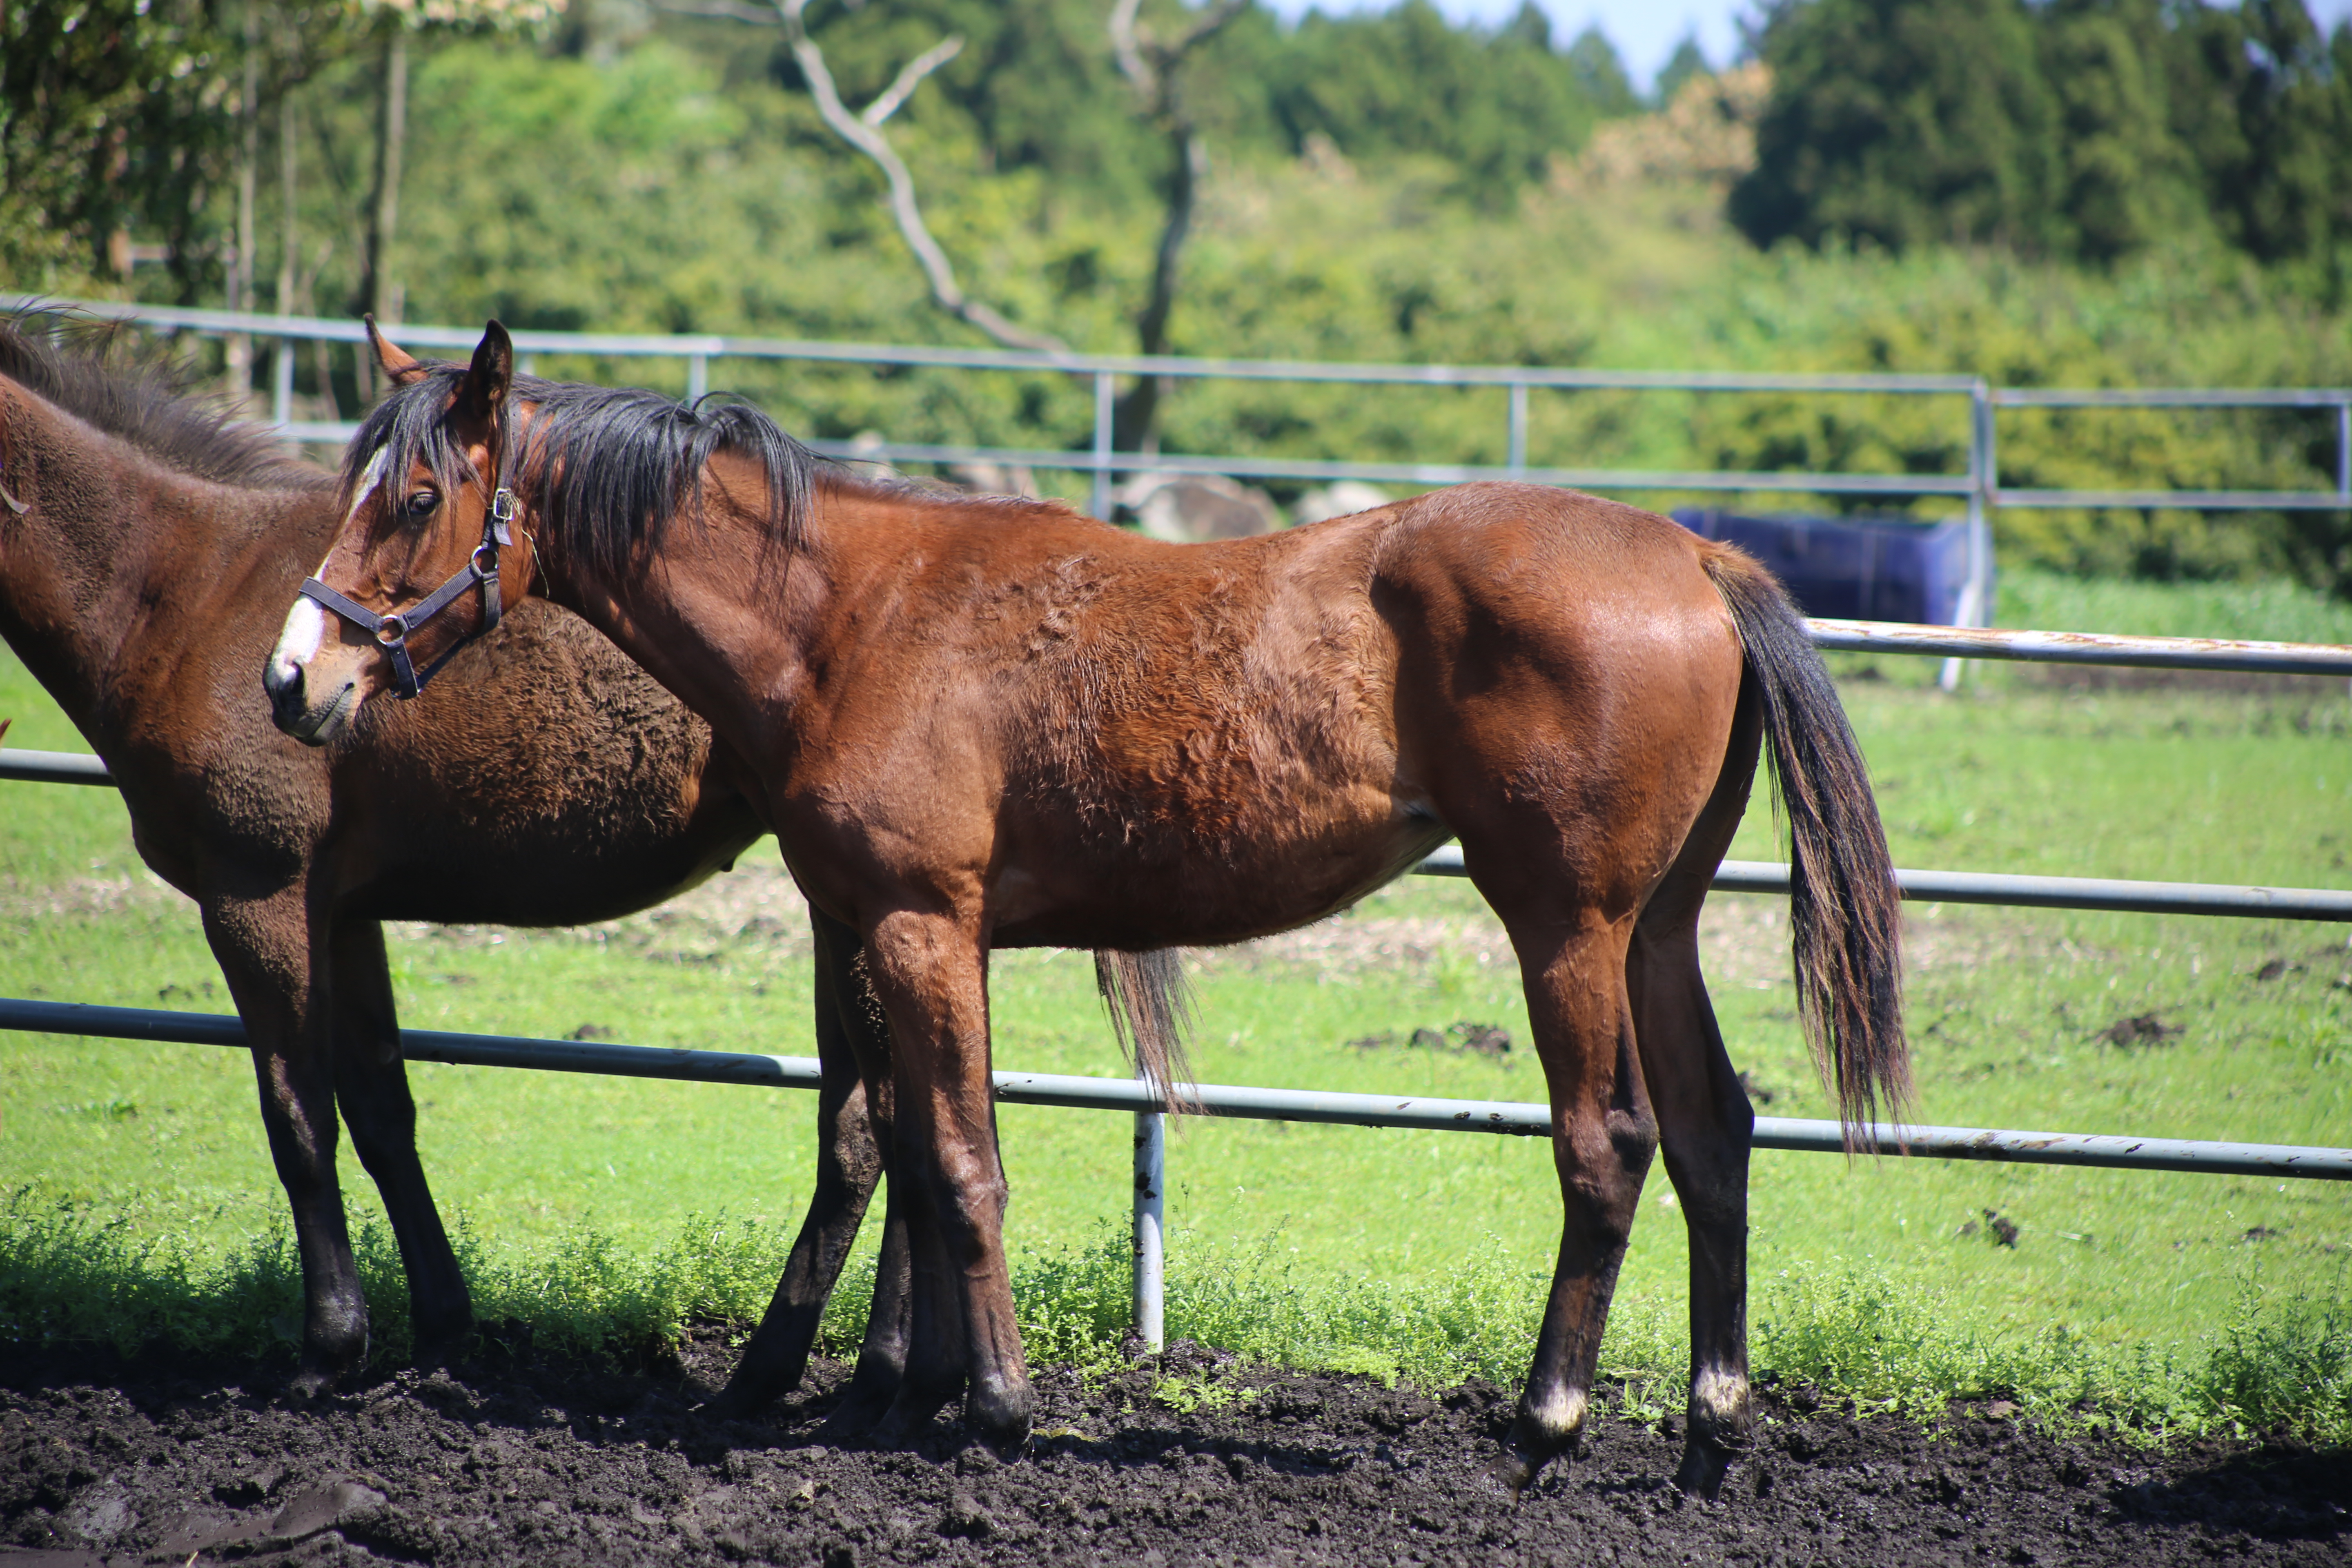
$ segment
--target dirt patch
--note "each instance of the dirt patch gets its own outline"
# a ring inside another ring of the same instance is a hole
[[[2163,691],[2212,692],[2235,699],[2266,698],[2290,704],[2342,703],[2344,678],[2336,676],[2079,665],[2020,661],[2009,666],[2008,679],[2018,687],[2085,693],[2121,693]]]
[[[2185,1033],[2185,1026],[2168,1023],[2153,1012],[2121,1017],[2103,1029],[2095,1031],[2093,1037],[2124,1049],[2168,1045]]]
[[[2202,1563],[2223,1556],[2263,1563],[2340,1564],[2352,1540],[2352,1464],[2282,1445],[2200,1446],[2157,1457],[2099,1441],[2055,1441],[2003,1416],[1961,1412],[1941,1434],[1765,1394],[1768,1423],[1717,1505],[1685,1501],[1667,1485],[1679,1448],[1674,1423],[1605,1419],[1581,1460],[1555,1467],[1516,1502],[1486,1475],[1510,1395],[1480,1384],[1430,1396],[1356,1379],[1225,1371],[1158,1385],[1144,1368],[1090,1389],[1066,1370],[1042,1373],[1036,1438],[1013,1463],[965,1445],[945,1422],[916,1453],[827,1448],[813,1434],[845,1369],[820,1363],[816,1394],[764,1422],[715,1424],[694,1409],[731,1356],[703,1343],[680,1366],[635,1375],[541,1361],[407,1373],[309,1409],[285,1409],[264,1396],[278,1377],[257,1368],[0,1354],[0,1566],[155,1562],[525,1563],[751,1563],[841,1565],[909,1563],[1333,1563],[1674,1562]]]
[[[191,901],[142,866],[128,875],[72,877],[55,882],[29,883],[12,876],[0,877],[0,919],[83,918],[194,907]]]

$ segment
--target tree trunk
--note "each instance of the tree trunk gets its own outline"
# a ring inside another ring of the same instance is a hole
[[[281,254],[276,286],[275,307],[278,314],[294,314],[298,279],[299,235],[297,203],[298,195],[298,128],[293,97],[289,92],[280,99],[278,121],[280,203],[281,206]]]
[[[1192,129],[1173,128],[1170,138],[1175,156],[1168,190],[1166,215],[1156,257],[1150,292],[1137,322],[1139,353],[1150,356],[1168,353],[1169,325],[1179,284],[1181,255],[1189,235],[1190,221],[1201,179],[1206,172],[1207,155],[1204,140]],[[1159,412],[1167,383],[1164,377],[1145,376],[1118,400],[1114,410],[1113,443],[1116,449],[1157,453]]]
[[[295,314],[299,254],[297,118],[292,91],[281,89],[278,106],[278,139],[281,220],[281,253],[275,291],[275,309],[279,315]],[[273,395],[273,416],[291,417],[290,395],[294,367],[291,362],[296,350],[293,339],[278,338],[274,348],[273,384],[287,392],[286,407],[278,407],[278,398]],[[280,32],[287,26],[282,12],[273,9],[273,21]]]
[[[243,69],[239,111],[241,134],[236,157],[236,248],[226,279],[227,305],[231,310],[253,310],[257,190],[259,62],[261,40],[259,0],[247,0],[243,18]],[[243,414],[250,406],[253,356],[251,336],[241,332],[229,335],[226,347],[228,399],[233,409]]]
[[[408,53],[407,29],[394,17],[387,26],[383,55],[375,184],[371,199],[362,279],[362,309],[386,326],[401,319],[402,289],[391,274],[388,250],[396,229],[398,199],[404,140]],[[372,390],[378,372],[370,360],[366,377]]]

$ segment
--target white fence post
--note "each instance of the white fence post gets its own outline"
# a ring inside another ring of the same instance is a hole
[[[1136,1113],[1133,1171],[1133,1328],[1148,1352],[1158,1353],[1164,1346],[1164,1244],[1163,1236],[1165,1129],[1162,1112],[1148,1110]]]
[[[1097,372],[1094,377],[1095,405],[1092,446],[1094,463],[1091,482],[1089,512],[1097,519],[1110,520],[1112,477],[1108,465],[1112,448],[1115,395],[1113,377],[1108,372]]]

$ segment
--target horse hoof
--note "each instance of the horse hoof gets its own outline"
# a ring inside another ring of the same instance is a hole
[[[1514,1504],[1535,1479],[1542,1468],[1543,1460],[1526,1457],[1515,1450],[1507,1449],[1488,1467],[1493,1479],[1508,1492]]]
[[[722,1391],[703,1405],[702,1412],[711,1419],[724,1421],[746,1420],[756,1415],[772,1402],[777,1394],[761,1390],[745,1389],[731,1382]]]
[[[1495,1479],[1508,1490],[1515,1503],[1526,1489],[1532,1485],[1546,1466],[1564,1453],[1573,1458],[1580,1449],[1583,1436],[1581,1426],[1560,1439],[1530,1434],[1524,1419],[1516,1422],[1504,1439],[1504,1453],[1489,1469]]]
[[[421,1370],[446,1368],[462,1357],[475,1335],[475,1324],[469,1313],[460,1321],[427,1330],[420,1330],[415,1335],[413,1360],[415,1365]]]
[[[920,1393],[903,1385],[868,1437],[873,1446],[886,1449],[901,1449],[914,1447],[931,1426],[934,1419],[961,1389],[936,1393]]]
[[[1007,1386],[987,1380],[974,1379],[967,1389],[963,1416],[967,1430],[991,1448],[1018,1450],[1025,1443],[1032,1426],[1033,1393],[1025,1379]]]
[[[1704,1441],[1694,1436],[1688,1442],[1673,1484],[1684,1496],[1712,1502],[1717,1499],[1733,1457],[1731,1452],[1715,1444]]]
[[[919,1420],[904,1415],[894,1409],[866,1433],[866,1441],[870,1446],[886,1451],[905,1449],[913,1447],[929,1422],[928,1417]]]
[[[339,1378],[333,1371],[306,1366],[295,1373],[286,1385],[285,1394],[289,1403],[308,1404],[330,1397],[335,1393]]]
[[[866,1442],[891,1408],[904,1383],[903,1367],[882,1360],[863,1358],[839,1402],[817,1429],[816,1440],[835,1447]]]

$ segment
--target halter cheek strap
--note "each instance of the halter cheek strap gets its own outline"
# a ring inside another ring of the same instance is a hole
[[[315,577],[306,578],[297,592],[369,634],[386,651],[392,667],[394,691],[403,700],[414,699],[463,647],[498,626],[502,616],[499,548],[512,543],[511,526],[519,510],[513,491],[499,481],[486,513],[482,539],[463,568],[408,611],[379,615]],[[440,658],[419,673],[414,666],[406,646],[407,637],[478,585],[483,613],[478,627],[460,636]],[[503,481],[506,468],[505,420],[501,419],[497,479]]]

